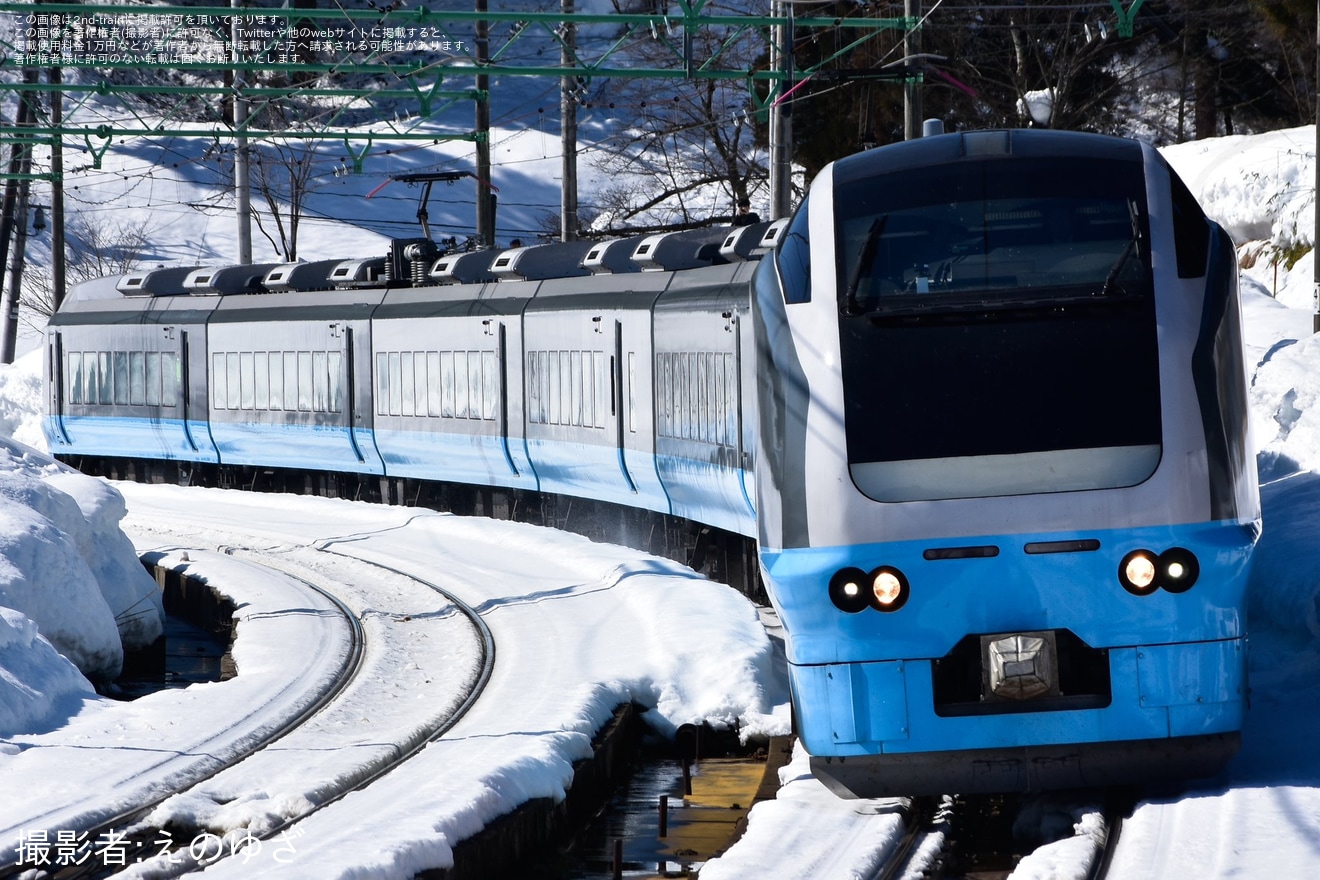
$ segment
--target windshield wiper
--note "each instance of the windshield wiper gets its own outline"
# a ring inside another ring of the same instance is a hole
[[[888,218],[888,213],[876,218],[871,225],[857,261],[853,266],[845,293],[842,311],[845,316],[856,316],[861,314],[857,300],[857,293],[864,270],[868,270],[873,262],[878,243]]]
[[[1110,295],[1114,292],[1118,276],[1134,253],[1139,254],[1140,227],[1136,204],[1134,200],[1128,198],[1127,202],[1131,227],[1131,236],[1125,245],[1117,260],[1115,261],[1107,275],[1101,290],[1101,295],[1106,296]]]
[[[1075,308],[1119,307],[1140,300],[1140,296],[1124,292],[1105,298],[1079,291],[1074,293],[1044,292],[1033,294],[1017,294],[1000,298],[989,298],[984,296],[952,297],[930,297],[910,295],[890,298],[887,302],[859,314],[863,317],[876,321],[904,318],[939,318],[957,315],[1023,312],[1056,313],[1061,316]]]

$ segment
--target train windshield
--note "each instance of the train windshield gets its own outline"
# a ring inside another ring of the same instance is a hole
[[[1032,159],[1000,159],[913,170],[851,184],[838,209],[840,310],[849,315],[1019,307],[1024,301],[1099,296],[1142,296],[1147,290],[1150,276],[1141,167],[1129,162]]]
[[[849,462],[855,484],[876,500],[914,500],[1067,491],[1135,485],[1153,474],[1161,454],[1159,372],[1144,174],[1140,161],[996,157],[851,181],[836,197],[839,317]]]

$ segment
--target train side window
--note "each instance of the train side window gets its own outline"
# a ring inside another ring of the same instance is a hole
[[[83,397],[82,354],[78,352],[69,352],[67,356],[68,365],[67,370],[69,388],[67,394],[68,402],[72,404],[82,404]]]
[[[442,385],[441,354],[437,352],[428,352],[426,356],[427,366],[427,412],[430,417],[440,417],[442,413]]]
[[[550,351],[540,351],[538,355],[540,378],[540,390],[539,421],[543,424],[550,424],[551,375],[550,370],[551,355]]]
[[[225,363],[227,379],[226,409],[238,409],[241,401],[241,385],[239,359],[239,353],[226,353],[226,359]]]
[[[129,364],[129,397],[128,404],[136,406],[146,405],[146,379],[145,352],[128,352]]]
[[[595,395],[596,399],[594,427],[603,429],[605,425],[605,413],[607,405],[613,415],[613,402],[609,392],[610,372],[606,363],[605,355],[600,352],[593,352],[593,375],[595,379]]]
[[[297,398],[298,410],[302,412],[313,412],[313,363],[310,351],[299,351],[297,355],[297,375],[298,393]]]
[[[214,353],[213,357],[212,370],[212,409],[221,410],[226,408],[227,401],[225,355],[221,353]]]
[[[312,352],[313,400],[313,412],[329,412],[329,380],[328,353],[323,351]]]
[[[342,353],[338,352],[328,352],[329,411],[333,413],[342,413],[344,408],[343,376]]]
[[[1171,195],[1178,275],[1183,278],[1201,277],[1205,275],[1208,261],[1210,228],[1208,220],[1194,197],[1180,178],[1170,169]]]
[[[725,353],[725,360],[726,380],[725,384],[726,398],[726,430],[727,444],[736,448],[739,442],[738,422],[739,416],[738,406],[740,379],[738,372],[738,363],[732,353]]]
[[[808,224],[808,199],[803,199],[783,236],[776,258],[785,304],[806,303],[811,299],[810,277],[811,260]]]
[[[400,352],[390,352],[387,356],[387,365],[384,372],[388,375],[387,393],[383,399],[386,413],[397,416],[401,414],[401,396],[402,372]]]
[[[564,351],[559,352],[560,366],[559,376],[560,380],[560,425],[574,425],[573,392],[572,352]]]
[[[533,423],[540,423],[544,420],[541,415],[541,397],[539,359],[537,352],[527,352],[527,375],[526,379],[528,420]]]
[[[570,355],[570,423],[575,426],[580,426],[586,424],[586,417],[585,408],[587,404],[584,393],[585,385],[583,371],[583,352],[574,350]]]
[[[428,414],[429,386],[427,353],[423,351],[412,352],[414,365],[413,382],[414,416],[425,418]]]
[[[497,416],[499,397],[499,375],[497,359],[494,351],[482,352],[483,392],[483,403],[482,418],[486,420],[495,420]]]
[[[456,410],[456,386],[454,353],[446,351],[440,354],[441,368],[441,418],[454,418]]]
[[[255,352],[254,357],[255,378],[254,391],[254,408],[263,411],[270,409],[270,360],[266,352]]]
[[[82,402],[88,404],[96,404],[98,400],[98,389],[99,383],[97,367],[97,352],[84,352],[82,358],[84,382],[84,391]]]
[[[150,352],[145,354],[145,403],[149,406],[161,406],[161,387],[162,383],[161,368],[161,356],[159,352]]]
[[[657,356],[656,367],[657,375],[655,384],[657,389],[657,433],[661,436],[672,437],[672,420],[673,400],[672,377],[672,354],[664,353]]]
[[[559,382],[560,364],[559,353],[551,350],[547,354],[546,393],[547,413],[546,424],[560,424],[560,391]]]
[[[466,419],[471,417],[473,408],[470,357],[469,353],[465,351],[454,351],[453,356],[453,381],[454,393],[452,417]]]
[[[698,354],[699,380],[699,386],[702,392],[701,411],[700,440],[708,443],[713,442],[713,431],[715,423],[714,410],[714,371],[711,366],[712,355],[708,352]]]
[[[635,391],[636,385],[636,359],[635,352],[629,352],[627,358],[627,385],[629,430],[634,434],[637,430],[637,403]]]
[[[97,356],[99,365],[99,377],[98,398],[100,405],[111,405],[113,401],[113,388],[114,376],[111,367],[111,356],[109,352],[99,352]]]
[[[254,361],[254,354],[250,352],[243,352],[239,354],[240,394],[239,408],[246,411],[253,411],[255,398],[254,387],[255,376]]]
[[[283,352],[270,352],[269,357],[270,391],[269,404],[271,410],[283,410],[285,406],[283,358]]]
[[[376,415],[384,415],[388,414],[389,387],[388,368],[389,357],[387,353],[379,352],[376,357]]]
[[[84,379],[82,402],[86,404],[97,404],[98,386],[97,357],[96,352],[83,352],[82,357],[82,371]]]
[[[129,401],[129,377],[128,356],[127,352],[118,351],[113,353],[114,393],[113,401],[115,405],[127,405]]]
[[[399,379],[401,407],[396,414],[404,416],[413,416],[416,410],[415,405],[415,394],[416,382],[414,353],[405,351],[400,353],[400,372]]]
[[[163,406],[172,407],[177,405],[179,397],[179,389],[181,381],[178,356],[172,352],[164,352],[161,356],[162,390],[161,402]]]
[[[297,352],[282,352],[283,366],[283,385],[284,389],[283,398],[285,411],[297,411],[298,393]]]

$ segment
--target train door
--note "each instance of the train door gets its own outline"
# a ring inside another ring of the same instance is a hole
[[[181,430],[189,449],[196,454],[200,448],[193,433],[193,419],[199,417],[202,421],[208,417],[206,413],[197,414],[193,413],[193,398],[191,386],[190,340],[188,331],[179,328],[177,332],[178,380],[180,396]],[[166,334],[171,335],[175,332],[174,328],[166,328]]]
[[[519,472],[510,448],[510,407],[508,351],[507,330],[504,321],[493,322],[488,319],[485,323],[488,334],[493,332],[496,348],[495,353],[497,370],[498,396],[496,410],[498,441],[505,462],[513,476],[518,476]],[[495,324],[492,332],[491,323]]]
[[[65,357],[63,347],[63,334],[57,330],[51,334],[47,352],[47,371],[49,378],[48,389],[47,412],[57,441],[64,444],[71,444],[65,423]]]
[[[724,315],[727,322],[726,327],[734,336],[733,366],[726,374],[726,380],[734,386],[729,390],[728,397],[733,404],[734,412],[731,426],[736,450],[736,465],[739,485],[744,503],[754,519],[755,515],[754,490],[754,472],[751,455],[748,451],[744,432],[749,423],[746,408],[749,400],[744,397],[744,385],[743,376],[745,352],[743,334],[743,320],[736,303]]]
[[[627,463],[627,443],[630,430],[635,428],[630,416],[633,410],[631,404],[635,392],[632,386],[636,371],[627,367],[635,359],[635,353],[627,352],[625,361],[622,321],[614,320],[613,349],[610,358],[611,408],[614,418],[616,455],[622,475],[629,491],[636,493],[637,487]]]
[[[341,350],[342,366],[340,379],[343,384],[344,392],[343,410],[345,419],[345,426],[352,452],[359,463],[364,463],[366,459],[361,449],[358,437],[358,431],[363,419],[358,400],[356,368],[355,333],[353,327],[335,324],[331,326],[331,335],[341,337],[343,342]]]

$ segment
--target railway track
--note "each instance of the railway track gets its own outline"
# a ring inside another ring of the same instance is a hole
[[[282,617],[323,622],[329,612],[346,632],[344,648],[332,670],[320,676],[315,693],[283,694],[296,709],[273,714],[263,705],[261,725],[243,724],[243,709],[234,707],[240,721],[190,750],[207,756],[182,770],[166,765],[144,768],[138,777],[139,793],[117,798],[130,804],[118,809],[47,809],[23,820],[19,843],[10,853],[26,852],[31,858],[10,862],[0,877],[37,869],[58,880],[107,876],[120,873],[172,876],[209,865],[285,833],[292,824],[389,772],[447,730],[475,700],[491,671],[495,647],[488,628],[471,609],[443,594],[439,586],[388,573],[380,565],[336,559],[332,565],[312,564],[317,551],[243,547],[233,544],[220,548],[223,562],[194,547],[183,553],[159,553],[163,565],[195,566],[207,572],[245,605],[239,627],[245,634],[252,621]],[[426,611],[448,610],[424,625],[435,637],[473,642],[477,665],[443,685],[444,693],[421,708],[393,718],[374,717],[370,726],[351,723],[372,707],[371,691],[383,681],[408,681],[408,651],[371,635],[396,621],[375,611],[344,581],[355,579],[413,596]],[[231,581],[246,571],[279,572],[278,578],[298,587],[280,607],[242,602],[242,585]],[[240,830],[225,827],[225,805],[251,797],[264,798],[272,791],[283,792],[269,811],[251,813]],[[325,753],[336,728],[349,728],[339,739],[347,759],[338,762]],[[246,662],[239,652],[240,677],[246,663],[260,667],[260,651],[248,651]],[[43,851],[33,846],[34,829],[51,845]],[[334,645],[336,639],[303,636],[314,644]],[[364,761],[363,748],[374,752]]]
[[[134,818],[179,790],[199,783],[239,763],[266,743],[287,735],[333,699],[361,665],[363,638],[359,623],[331,594],[306,580],[284,576],[279,583],[268,580],[266,597],[251,604],[244,616],[255,631],[260,616],[279,612],[279,606],[304,605],[313,613],[292,627],[282,626],[288,637],[315,638],[327,646],[327,654],[287,668],[282,680],[243,684],[243,700],[264,700],[261,716],[237,710],[230,726],[188,737],[160,737],[146,759],[126,764],[87,762],[85,784],[77,793],[39,784],[47,769],[78,760],[90,750],[109,747],[118,739],[118,730],[99,731],[75,721],[73,735],[60,743],[37,737],[17,737],[13,742],[26,752],[8,770],[7,785],[26,794],[10,801],[0,828],[0,840],[7,855],[22,854],[25,842],[35,868],[45,861],[33,838],[45,837],[53,847],[64,840],[96,840],[96,832],[125,826]],[[175,692],[160,697],[178,712],[188,712],[194,696]],[[85,851],[56,848],[54,858],[64,857],[65,862],[87,861]],[[13,876],[25,869],[20,858],[0,867],[0,876]]]
[[[1123,818],[1130,812],[1133,802],[1128,792],[1106,793],[1084,792],[1071,794],[920,798],[913,801],[903,834],[889,857],[867,880],[1008,880],[1015,876],[1044,876],[1033,868],[1032,862],[1066,866],[1061,873],[1046,873],[1084,880],[1103,880],[1121,833]]]

